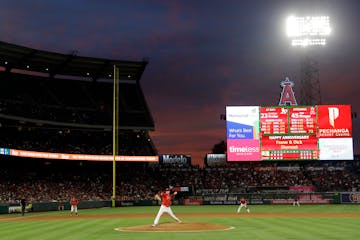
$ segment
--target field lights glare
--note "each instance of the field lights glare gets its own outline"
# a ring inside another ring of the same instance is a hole
[[[286,33],[288,37],[292,40],[291,42],[292,46],[302,46],[302,47],[318,45],[326,45],[326,37],[330,35],[331,31],[329,17],[327,16],[309,17],[311,16],[303,17],[299,17],[291,16],[286,19]]]

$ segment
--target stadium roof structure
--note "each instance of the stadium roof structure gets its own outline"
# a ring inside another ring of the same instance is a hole
[[[77,56],[77,52],[73,52],[70,54],[64,54],[39,50],[0,41],[0,66],[3,66],[8,73],[13,69],[23,70],[49,74],[49,77],[55,77],[58,75],[78,77],[89,78],[95,81],[102,79],[113,79],[114,65],[119,67],[119,80],[139,81],[148,63],[146,60],[140,61],[126,61]]]

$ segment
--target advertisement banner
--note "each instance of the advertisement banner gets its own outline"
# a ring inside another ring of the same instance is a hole
[[[110,155],[103,155],[81,154],[74,154],[58,153],[46,152],[28,151],[24,150],[10,149],[10,154],[11,156],[31,158],[53,159],[64,160],[74,160],[97,161],[114,161],[114,156]],[[159,158],[158,156],[116,156],[115,157],[115,161],[138,162],[158,162]]]
[[[200,197],[196,198],[198,197],[189,197],[191,198],[183,199],[183,205],[202,205],[203,203],[203,199]]]
[[[238,107],[226,107],[227,131],[227,161],[241,161],[256,160],[260,160],[260,152],[259,129],[259,106],[254,106]]]
[[[319,117],[318,122],[318,137],[321,138],[352,138],[352,126],[351,113],[351,109],[350,105],[322,105],[318,107],[318,113]]]
[[[259,139],[259,106],[247,106],[245,107],[226,107],[227,132],[227,139],[246,140],[252,140]]]
[[[260,161],[260,144],[259,140],[228,140],[227,143],[228,152],[227,153],[227,160],[230,161],[246,161],[251,160],[256,161]]]
[[[320,138],[319,141],[319,148],[321,149],[320,154],[320,160],[353,160],[354,156],[353,155],[353,139],[351,138]]]
[[[351,193],[341,193],[341,203],[354,203],[359,204],[360,202],[360,192],[353,192]]]
[[[226,163],[226,154],[207,154],[206,157],[206,163],[208,166],[212,166],[225,165]]]
[[[315,187],[313,186],[305,186],[299,185],[301,186],[290,186],[289,189],[290,191],[303,192],[315,192]]]
[[[191,155],[186,155],[168,154],[162,154],[164,155],[159,155],[159,159],[160,163],[165,164],[177,164],[190,165],[191,163]]]
[[[0,148],[0,155],[10,155],[10,149],[8,148]]]

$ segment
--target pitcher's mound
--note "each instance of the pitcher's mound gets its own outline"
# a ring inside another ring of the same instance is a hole
[[[164,223],[159,223],[156,227],[152,227],[151,225],[142,225],[138,226],[124,227],[116,228],[115,230],[119,231],[134,232],[193,232],[210,231],[229,230],[235,228],[233,227],[219,224],[215,224],[203,222],[185,222],[181,223],[173,222],[168,222]]]

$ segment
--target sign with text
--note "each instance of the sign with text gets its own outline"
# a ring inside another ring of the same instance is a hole
[[[289,128],[288,125],[288,109],[283,107],[276,108],[272,107],[268,108],[269,107],[263,107],[261,108],[260,109],[260,119],[261,133],[264,134],[285,134],[287,133]]]
[[[253,106],[242,106],[226,107],[227,133],[227,161],[250,161],[273,160],[353,160],[353,147],[352,132],[351,109],[350,105],[320,105],[318,106],[271,106],[267,107]]]
[[[319,116],[318,125],[319,131],[318,133],[320,138],[352,138],[352,129],[351,110],[350,105],[324,105],[322,106],[318,106],[318,110]]]
[[[115,160],[113,155],[104,155],[82,154],[72,154],[62,153],[44,152],[32,151],[13,149],[8,149],[10,153],[5,155],[9,155],[17,157],[22,157],[30,159],[33,158],[45,159],[62,160],[69,160],[100,161],[112,161],[137,162],[159,162],[159,156],[125,156],[121,155],[115,156]]]
[[[245,107],[226,107],[227,131],[227,161],[244,161],[260,159],[260,152],[259,129],[259,106],[249,106]]]

